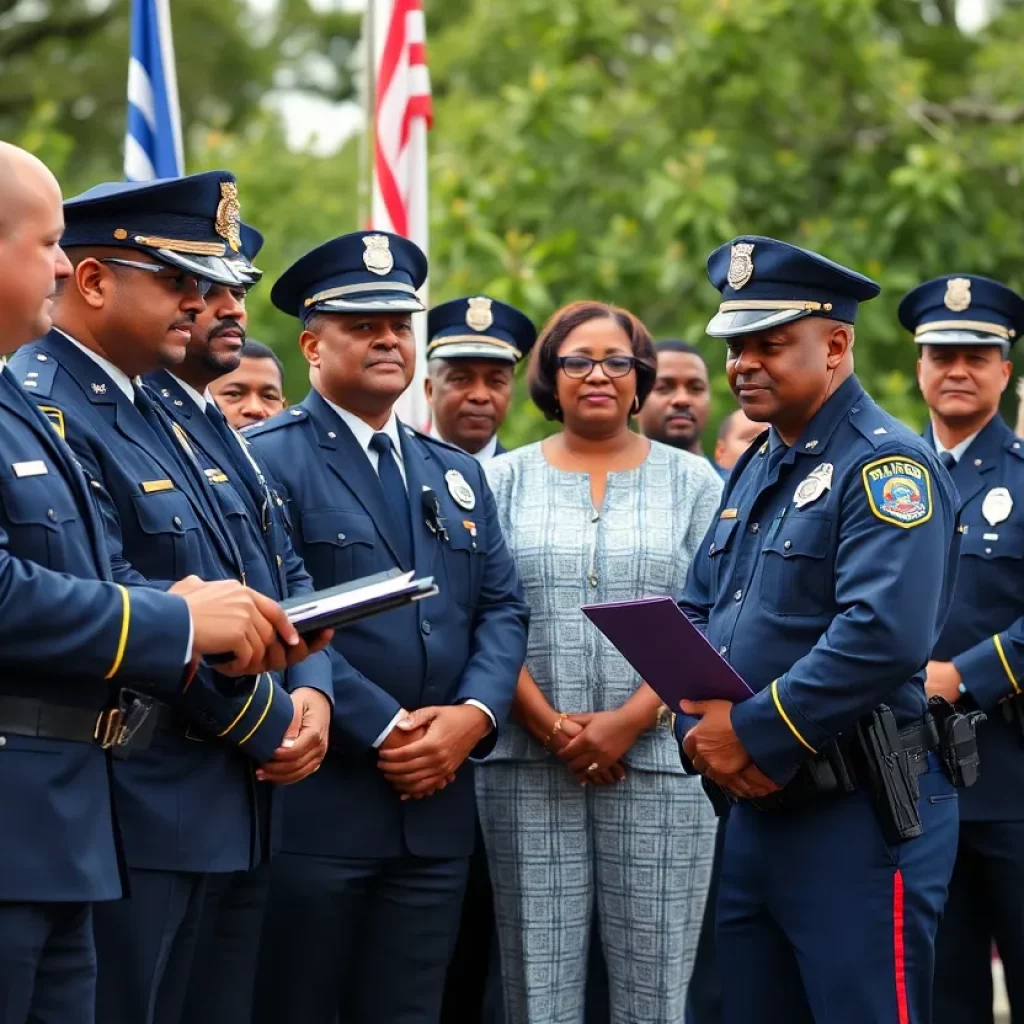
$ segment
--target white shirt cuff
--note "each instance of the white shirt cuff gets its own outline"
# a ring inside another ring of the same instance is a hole
[[[406,714],[400,710],[376,739],[371,746],[375,749],[378,749],[398,723]]]
[[[184,662],[187,665],[191,663],[193,655],[194,637],[194,625],[190,612],[189,619],[189,633],[187,647]]]
[[[484,712],[491,722],[492,730],[496,730],[497,726],[495,717],[491,710],[484,704],[477,700],[471,698],[461,702],[466,705],[470,705],[475,707]]]

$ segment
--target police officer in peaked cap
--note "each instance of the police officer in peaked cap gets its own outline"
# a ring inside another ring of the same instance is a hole
[[[934,937],[956,848],[956,792],[939,765],[937,728],[925,703],[924,674],[952,592],[957,554],[956,496],[933,448],[875,405],[853,373],[854,325],[858,305],[879,293],[876,283],[817,254],[771,238],[745,235],[717,249],[708,260],[708,275],[723,298],[706,331],[724,342],[727,377],[745,415],[766,427],[728,479],[718,516],[693,563],[681,608],[754,691],[746,701],[683,701],[677,725],[685,760],[704,775],[709,792],[730,802],[717,917],[725,1024],[891,1024],[930,1018]]]

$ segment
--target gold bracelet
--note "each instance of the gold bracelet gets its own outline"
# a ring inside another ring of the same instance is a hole
[[[551,731],[543,742],[543,746],[548,749],[548,745],[557,733],[561,731],[564,720],[568,717],[567,713],[561,713],[553,726]]]

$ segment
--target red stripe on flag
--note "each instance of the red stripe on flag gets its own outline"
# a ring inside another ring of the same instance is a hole
[[[408,238],[408,225],[407,210],[390,165],[387,161],[378,141],[375,147],[375,166],[377,178],[377,185],[380,191],[391,222],[391,231]]]
[[[408,57],[410,66],[423,65],[427,64],[426,57],[426,50],[425,43],[411,43],[409,46],[409,52]]]
[[[894,876],[893,909],[894,971],[897,1002],[898,1024],[909,1024],[904,939],[905,918],[904,913],[904,885],[901,871],[897,869]]]

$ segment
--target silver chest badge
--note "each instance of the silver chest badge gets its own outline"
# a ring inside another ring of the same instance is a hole
[[[831,487],[833,472],[833,463],[823,463],[814,469],[798,486],[794,494],[794,503],[796,508],[801,508],[815,501]]]
[[[992,489],[986,494],[982,504],[982,514],[984,518],[990,525],[994,526],[1006,520],[1009,516],[1013,507],[1012,497],[1008,489],[1004,487],[998,487]]]
[[[459,506],[465,510],[470,511],[476,507],[476,497],[472,488],[458,470],[453,469],[446,472],[445,477],[447,488],[451,496]]]

